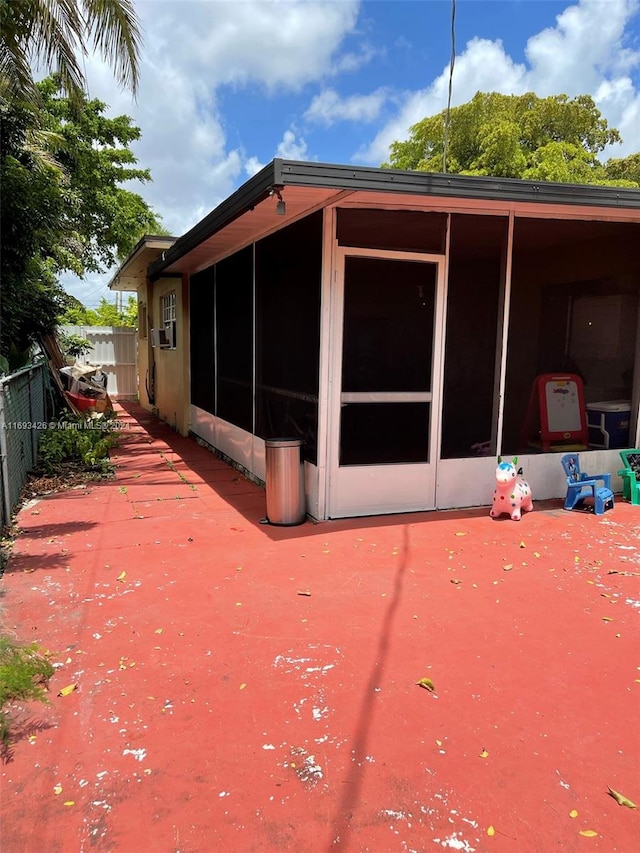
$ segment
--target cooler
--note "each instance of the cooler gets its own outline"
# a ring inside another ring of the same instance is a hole
[[[631,405],[629,400],[616,400],[614,401],[594,402],[586,405],[590,447],[604,449],[616,449],[628,447]]]

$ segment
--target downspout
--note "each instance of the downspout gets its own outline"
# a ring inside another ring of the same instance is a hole
[[[0,382],[0,462],[2,474],[4,516],[4,523],[9,526],[11,518],[11,506],[9,486],[8,453],[6,434],[5,407],[5,386],[3,382]]]

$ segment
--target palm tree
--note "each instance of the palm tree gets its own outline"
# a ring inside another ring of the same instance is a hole
[[[89,53],[88,47],[97,50],[110,65],[119,83],[136,95],[139,75],[138,69],[141,34],[132,0],[0,0],[0,97],[6,101],[24,100],[37,103],[37,93],[33,76],[33,67],[58,74],[62,87],[71,98],[79,97],[87,87],[80,60]]]

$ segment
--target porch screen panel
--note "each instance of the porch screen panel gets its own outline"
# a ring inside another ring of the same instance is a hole
[[[217,416],[248,431],[253,432],[253,250],[251,246],[216,264],[216,328],[217,350]]]
[[[339,466],[372,465],[403,463],[425,463],[429,461],[429,434],[431,411],[433,340],[437,265],[403,260],[346,257],[345,265],[344,318]],[[384,401],[384,395],[395,394],[405,399]],[[371,402],[357,395],[371,395]]]
[[[302,438],[304,458],[314,463],[317,459],[317,446],[322,248],[322,212],[317,212],[258,242],[255,247],[256,305],[256,434],[263,438]]]
[[[495,448],[474,446],[490,442],[492,435],[493,402],[498,324],[498,305],[508,234],[508,217],[453,214],[451,220],[447,312],[444,361],[443,413],[441,458],[457,458],[495,452]]]
[[[541,452],[543,448],[539,433],[539,405],[529,405],[536,376],[545,373],[578,375],[582,381],[585,405],[609,401],[632,403],[639,379],[636,375],[639,355],[637,337],[640,288],[640,254],[637,247],[640,236],[640,225],[633,223],[590,220],[537,219],[516,216],[514,226],[512,275],[502,448],[505,454]],[[554,441],[553,446],[559,452],[576,440],[569,437]],[[627,440],[633,442],[633,410]]]
[[[213,414],[215,413],[215,350],[214,317],[214,266],[191,277],[189,294],[190,304],[191,387],[191,404]]]
[[[373,248],[400,251],[411,251],[444,255],[446,231],[446,214],[434,212],[347,208],[337,208],[337,238],[340,245],[357,248]]]

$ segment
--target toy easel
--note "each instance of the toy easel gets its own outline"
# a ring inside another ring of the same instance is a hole
[[[579,451],[588,449],[588,430],[582,380],[577,374],[543,374],[537,376],[533,384],[521,437],[521,448],[534,447],[547,451]]]

